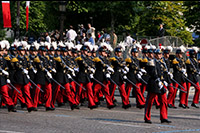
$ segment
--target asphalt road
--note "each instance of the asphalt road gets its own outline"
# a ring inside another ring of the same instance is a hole
[[[106,104],[104,100],[99,108],[91,110],[87,107],[87,103],[85,103],[85,106],[81,106],[79,110],[71,110],[68,104],[63,107],[58,108],[54,111],[46,112],[44,107],[39,107],[38,111],[29,113],[26,109],[21,110],[19,105],[17,113],[12,112],[8,113],[7,109],[0,109],[0,133],[56,133],[134,133],[139,132],[143,133],[148,132],[161,133],[186,132],[200,132],[200,109],[193,108],[185,109],[180,108],[174,109],[168,109],[168,116],[172,123],[170,124],[160,124],[160,118],[159,109],[156,109],[154,105],[152,108],[152,124],[148,124],[144,123],[144,109],[137,109],[135,103],[135,98],[130,98],[131,103],[132,107],[126,110],[121,107],[121,98],[117,95],[118,105],[116,108],[110,110],[106,108]],[[191,90],[189,100],[190,106],[192,97],[194,90]],[[176,100],[176,106],[178,106],[178,97]]]

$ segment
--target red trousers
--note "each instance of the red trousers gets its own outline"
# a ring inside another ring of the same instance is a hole
[[[11,97],[10,97],[8,92],[9,90],[8,86],[6,85],[2,86],[1,85],[0,92],[1,96],[2,94],[1,100],[2,98],[2,102],[9,106],[15,105],[14,104]]]
[[[188,93],[180,92],[181,93],[180,96],[180,104],[184,104],[185,105],[186,104],[186,100],[187,94]],[[173,106],[175,106],[175,99],[177,91],[177,89],[175,89],[172,97],[173,99],[172,107]],[[187,91],[186,82],[180,84],[185,88],[183,89]],[[173,85],[177,88],[179,85],[176,83]],[[182,88],[181,87],[181,89],[182,89]]]
[[[121,88],[118,88],[120,93],[123,105],[128,105],[129,103],[129,99],[126,93],[125,88],[125,84],[123,82],[118,86]],[[111,84],[111,97],[113,101],[114,99],[114,94],[116,87],[116,85],[112,83]]]
[[[70,103],[70,105],[76,104],[75,100],[72,94],[70,87],[70,83],[67,83],[64,85],[65,89],[60,90],[60,85],[56,85],[56,86],[53,97],[51,104],[52,107],[55,108],[55,104],[57,97],[59,93],[59,91],[64,92],[61,94],[65,95]]]
[[[107,106],[112,106],[113,104],[112,98],[111,98],[109,90],[109,85],[108,82],[107,84],[105,80],[103,83],[106,87],[104,87],[98,83],[97,82],[94,86],[94,100],[95,102],[99,102],[98,95],[100,92],[104,94],[105,98],[106,98]]]
[[[142,83],[136,83],[136,86],[139,88],[137,88],[134,86],[134,91],[136,95],[136,102],[137,106],[142,105],[146,104],[145,103],[145,99],[142,93],[140,88],[141,84]],[[127,82],[126,89],[127,97],[129,98],[131,90],[131,89],[133,86],[132,84],[128,83]]]
[[[167,119],[168,119],[167,112],[167,100],[166,93],[162,94],[158,94],[149,92],[147,95],[145,109],[145,116],[144,120],[151,120],[151,108],[153,104],[155,97],[158,96],[158,99],[160,103],[160,120]]]
[[[193,98],[193,102],[194,104],[198,104],[199,102],[199,97],[200,91],[199,82],[196,83],[196,84],[198,87],[199,88],[195,87],[195,94]],[[188,106],[188,102],[189,92],[191,84],[192,83],[187,83],[187,88],[188,86],[187,92],[186,105],[187,106]]]
[[[44,93],[44,95],[42,99],[42,101],[46,101],[45,106],[46,107],[51,107],[50,103],[51,105],[52,95],[52,87],[51,83],[47,83],[46,81],[46,83],[43,88],[44,88],[46,89],[43,89]],[[41,88],[42,88],[42,85],[38,84],[37,85],[37,86],[40,87],[38,88],[36,86],[35,91],[34,102],[33,107],[37,108],[38,103],[39,101],[40,89],[38,89]]]
[[[77,106],[80,102],[80,100],[83,88],[82,89],[83,86],[86,90],[87,95],[88,99],[88,107],[95,106],[94,97],[92,87],[92,83],[90,82],[88,83],[82,84],[84,83],[79,83],[82,87],[79,87],[78,92],[77,90],[76,100]]]
[[[18,100],[18,97],[21,102],[26,104],[27,106],[27,108],[31,108],[33,105],[32,99],[31,96],[29,83],[25,85],[24,86],[19,84],[14,84],[15,88],[21,92],[19,94],[14,88],[13,95],[13,97],[12,98],[15,105],[17,104],[17,98]],[[22,94],[22,90],[24,92]],[[24,93],[24,96],[23,98],[23,94]]]
[[[146,84],[143,84],[141,85],[142,91],[143,96],[146,89],[147,85]]]
[[[174,88],[170,86],[174,86],[173,85],[172,83],[168,85],[171,85],[167,87],[168,90],[167,103],[173,105],[173,98],[174,92]]]
[[[74,98],[76,94],[76,85],[74,81],[73,81],[70,83],[71,87],[71,96],[72,94]]]
[[[64,103],[62,91],[59,91],[58,94],[57,99],[57,103]]]

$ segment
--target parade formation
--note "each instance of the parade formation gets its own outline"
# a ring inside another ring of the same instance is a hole
[[[120,42],[114,50],[109,44],[102,42],[98,45],[92,45],[91,42],[86,42],[82,45],[80,44],[76,45],[71,42],[47,42],[42,39],[40,43],[34,42],[30,45],[25,41],[16,41],[11,44],[6,40],[0,41],[0,82],[1,106],[7,106],[9,112],[17,112],[16,107],[19,99],[22,108],[27,108],[27,112],[37,111],[38,106],[44,104],[46,111],[54,111],[56,102],[59,107],[65,105],[66,101],[70,104],[71,110],[80,109],[84,102],[88,100],[88,108],[93,109],[97,108],[105,97],[108,110],[118,106],[114,95],[117,87],[121,96],[122,108],[127,109],[132,107],[129,99],[132,89],[136,99],[136,107],[140,109],[144,109],[144,123],[152,123],[151,118],[151,109],[154,103],[157,109],[160,109],[160,119],[161,123],[172,123],[168,118],[168,108],[176,109],[178,107],[185,109],[192,107],[198,108],[200,89],[197,76],[200,74],[199,68],[199,64],[197,60],[197,54],[199,50],[197,47],[192,47],[189,51],[189,57],[185,58],[183,56],[187,49],[183,46],[178,47],[173,58],[169,58],[173,48],[170,46],[156,48],[154,45],[147,45],[143,47],[137,43],[131,46],[130,53],[124,53],[128,56],[123,60],[123,53],[127,48],[125,42]],[[188,106],[188,98],[191,85],[195,88],[192,104]],[[179,105],[175,105],[175,98],[178,97],[177,91],[180,91],[180,100]],[[147,96],[143,95],[147,90]]]

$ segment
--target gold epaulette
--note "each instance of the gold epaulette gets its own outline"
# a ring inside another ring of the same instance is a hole
[[[40,60],[38,56],[35,58],[34,57],[34,62],[40,63]]]
[[[101,62],[101,60],[97,57],[95,58],[91,61],[97,62]]]
[[[188,58],[185,63],[188,64],[190,64],[190,60]]]
[[[114,57],[112,57],[108,59],[110,60],[108,61],[114,61],[118,60]]]
[[[11,60],[9,56],[4,57],[5,60],[10,61]]]
[[[142,60],[140,61],[143,62],[147,63],[148,62],[147,58],[145,58]]]
[[[178,64],[179,63],[175,58],[172,62],[172,64]]]
[[[27,60],[28,61],[29,61],[29,57],[27,56],[25,56]]]
[[[136,58],[140,61],[142,61],[142,58]]]
[[[131,58],[127,58],[126,57],[125,62],[131,63],[131,61],[132,63]]]
[[[82,59],[80,56],[76,58],[75,61],[81,61]]]
[[[49,60],[50,60],[49,56],[46,55],[45,57]]]
[[[61,58],[59,57],[54,57],[54,60],[58,62],[61,62]]]
[[[11,59],[12,64],[14,62],[18,62],[19,60],[15,57]]]

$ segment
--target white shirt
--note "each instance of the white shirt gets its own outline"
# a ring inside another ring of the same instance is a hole
[[[132,44],[133,42],[133,38],[131,36],[127,36],[125,40],[125,41],[127,45],[128,46]]]
[[[51,43],[51,39],[50,36],[47,36],[46,39],[47,42]]]
[[[77,33],[72,29],[71,29],[67,32],[66,36],[68,40],[68,41],[72,41],[75,40],[75,39],[77,35]]]
[[[88,36],[88,35],[90,32],[92,36],[95,40],[95,28],[94,27],[90,27],[92,28],[88,29],[87,34],[87,38]]]

